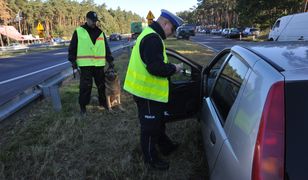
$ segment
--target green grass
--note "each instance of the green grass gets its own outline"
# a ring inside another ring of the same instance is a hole
[[[172,139],[181,143],[180,147],[176,152],[166,159],[170,161],[170,170],[165,172],[151,171],[144,168],[139,140],[139,121],[137,117],[137,110],[131,95],[122,90],[121,100],[126,112],[115,109],[115,113],[110,113],[105,110],[100,110],[96,108],[98,104],[96,96],[96,89],[93,87],[91,104],[88,115],[83,118],[79,116],[78,93],[78,79],[70,79],[64,82],[60,90],[63,109],[59,112],[53,111],[50,99],[43,99],[35,102],[0,124],[0,179],[109,179],[207,179],[207,170],[202,147],[200,125],[194,118],[167,124],[167,133]],[[208,62],[212,52],[189,41],[179,41],[172,39],[166,43],[168,47],[176,49],[192,59]],[[129,57],[125,53],[116,58],[115,64],[123,83]]]
[[[185,40],[178,40],[174,38],[170,38],[166,43],[166,47],[172,49],[173,49],[180,53],[186,57],[199,63],[199,64],[206,65],[213,56],[213,52],[212,51],[191,41]]]

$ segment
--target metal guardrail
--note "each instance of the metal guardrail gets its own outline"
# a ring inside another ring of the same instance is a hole
[[[12,53],[26,53],[30,51],[32,51],[38,49],[48,49],[54,47],[64,46],[68,46],[69,44],[69,42],[59,42],[61,43],[56,43],[52,44],[46,43],[36,44],[32,44],[28,46],[14,46],[0,47],[0,55],[6,55]]]
[[[42,92],[41,90],[36,87],[34,87],[26,90],[22,93],[17,96],[3,105],[0,106],[0,121],[1,121],[8,117],[12,114],[19,110],[27,104],[28,104],[34,100],[35,99],[41,96]]]
[[[0,122],[19,110],[25,106],[39,97],[42,96],[51,98],[53,107],[56,111],[60,111],[62,107],[61,102],[60,94],[59,92],[59,88],[64,80],[73,75],[73,72],[71,68],[69,68],[65,70],[37,85],[31,88],[30,88],[19,94],[9,101],[2,105],[0,105]],[[131,41],[119,47],[111,49],[112,53],[116,56],[122,50],[123,50],[127,49],[129,53],[131,52],[131,48],[135,42]]]

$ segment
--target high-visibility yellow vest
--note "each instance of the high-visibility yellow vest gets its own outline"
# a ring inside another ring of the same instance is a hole
[[[105,66],[106,60],[106,53],[104,37],[103,31],[100,35],[96,40],[96,42],[94,45],[86,29],[85,29],[81,27],[76,28],[78,40],[77,55],[77,65],[80,66]]]
[[[124,89],[134,95],[140,97],[151,100],[165,103],[168,102],[169,90],[169,83],[167,78],[163,77],[155,76],[149,73],[146,68],[146,64],[142,61],[139,49],[140,49],[140,44],[143,38],[147,35],[152,33],[156,33],[152,28],[148,27],[143,30],[143,31],[136,40],[136,44],[133,48],[128,67],[125,79],[124,85]],[[164,43],[162,39],[163,49],[164,63],[168,63],[168,60]]]

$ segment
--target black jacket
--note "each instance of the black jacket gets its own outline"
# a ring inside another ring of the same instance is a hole
[[[166,39],[165,33],[164,32],[162,28],[158,23],[154,21],[150,26],[155,32],[159,34],[159,36],[156,34],[150,34],[144,37],[140,44],[140,54],[143,61],[147,66],[147,71],[153,75],[158,76],[164,77],[168,77],[172,75],[176,72],[176,67],[172,64],[169,63],[167,64],[164,63],[163,50],[163,45],[161,39]]]
[[[76,30],[75,30],[72,37],[69,47],[68,52],[68,60],[74,65],[72,66],[76,65],[77,49],[78,43],[78,39]],[[93,28],[90,28],[85,22],[85,24],[80,27],[82,27],[87,30],[93,43],[94,45],[96,41],[96,40],[102,32],[102,30],[97,27]],[[108,63],[112,63],[114,59],[113,58],[105,35],[104,33],[104,38],[106,50],[106,60]]]

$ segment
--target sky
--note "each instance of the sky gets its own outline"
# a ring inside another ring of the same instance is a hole
[[[155,19],[160,15],[160,11],[161,9],[165,9],[173,13],[188,10],[193,7],[197,5],[197,0],[95,0],[96,5],[97,4],[101,4],[105,3],[107,7],[107,9],[111,8],[112,9],[116,9],[119,7],[123,10],[129,11],[129,10],[136,13],[145,18],[150,10],[153,14],[155,18]]]

